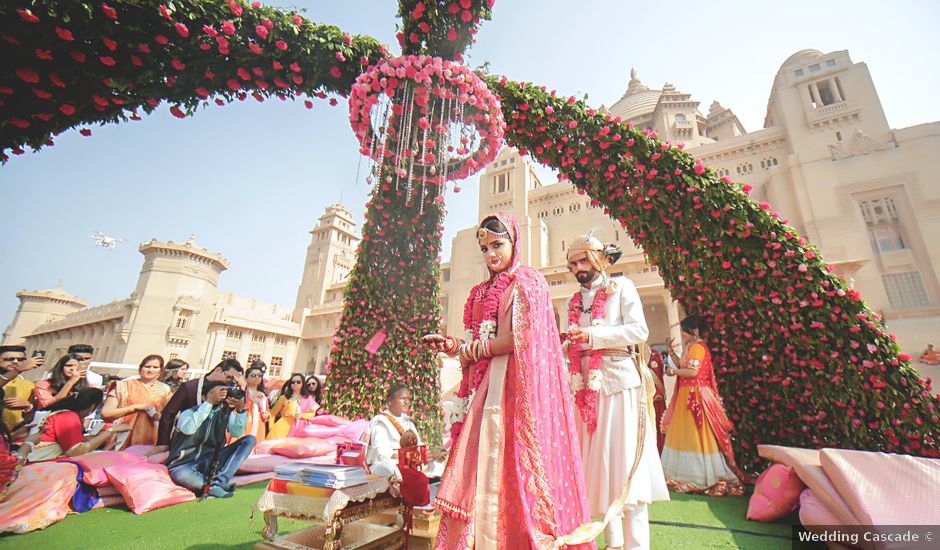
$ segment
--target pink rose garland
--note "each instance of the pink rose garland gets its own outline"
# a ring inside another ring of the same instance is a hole
[[[570,373],[575,377],[581,377],[582,384],[575,392],[575,402],[583,420],[587,425],[588,431],[592,432],[596,429],[597,421],[597,409],[598,389],[590,387],[591,373],[600,371],[602,360],[601,350],[591,350],[590,353],[587,377],[582,374],[581,363],[581,357],[583,349],[581,344],[569,340],[568,347]],[[606,319],[606,304],[607,292],[606,287],[601,286],[597,291],[593,300],[591,310],[591,321]],[[569,305],[568,314],[569,326],[579,326],[583,297],[579,290],[574,295]]]
[[[496,323],[498,315],[498,308],[501,297],[512,281],[511,275],[504,271],[492,279],[476,286],[472,289],[464,310],[464,324],[466,329],[470,331],[474,339],[480,338],[480,326],[485,321]],[[469,366],[468,370],[462,378],[456,397],[467,400],[477,389],[488,371],[491,359],[485,358]],[[452,440],[456,440],[463,426],[463,420],[452,423],[451,430]],[[479,303],[480,308],[474,307]]]

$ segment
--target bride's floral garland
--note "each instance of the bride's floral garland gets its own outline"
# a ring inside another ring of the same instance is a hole
[[[601,366],[603,357],[600,350],[590,350],[587,380],[586,386],[581,367],[581,357],[583,349],[581,344],[569,340],[568,347],[571,391],[574,393],[576,405],[583,421],[587,424],[588,431],[592,432],[596,429],[597,419],[597,400],[602,378]],[[606,315],[607,287],[602,285],[596,292],[591,307],[592,326],[603,324]],[[569,305],[568,312],[568,323],[570,328],[579,326],[583,299],[580,289],[574,295]]]
[[[495,338],[497,330],[498,307],[501,297],[512,281],[509,271],[500,273],[496,277],[474,287],[464,309],[464,322],[467,332],[467,342],[476,339],[485,340]],[[460,386],[455,395],[454,406],[451,415],[451,440],[456,440],[463,426],[465,417],[473,401],[477,389],[488,371],[491,359],[484,358],[468,367],[468,371],[462,378]],[[481,307],[474,307],[479,303]]]

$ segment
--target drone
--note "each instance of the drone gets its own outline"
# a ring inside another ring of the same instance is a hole
[[[124,239],[120,239],[108,236],[99,231],[92,235],[89,235],[90,238],[95,240],[97,245],[103,248],[111,250],[116,250],[117,245],[124,242]]]

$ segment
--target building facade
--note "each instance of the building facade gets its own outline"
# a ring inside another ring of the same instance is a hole
[[[752,185],[754,200],[766,201],[823,252],[833,269],[861,293],[871,308],[883,315],[902,348],[916,356],[926,343],[940,338],[940,241],[928,238],[940,230],[940,178],[932,163],[940,152],[940,121],[895,130],[889,126],[866,64],[853,62],[845,50],[827,53],[807,49],[794,54],[781,65],[770,91],[764,128],[748,133],[732,111],[713,101],[705,115],[692,95],[666,83],[660,91],[645,87],[633,71],[625,94],[605,111],[641,128],[649,128],[673,143],[686,143],[686,150],[723,176]],[[622,228],[565,181],[543,186],[529,161],[507,148],[481,175],[479,189],[479,217],[502,210],[512,212],[521,222],[524,262],[540,269],[550,284],[557,317],[564,320],[563,303],[577,288],[566,268],[566,240],[591,231],[604,242],[620,244],[625,254],[611,271],[629,276],[638,286],[654,344],[678,333],[679,310],[664,286],[655,266],[650,266]],[[482,280],[486,272],[478,251],[474,227],[460,232],[453,240],[451,261],[442,268],[447,330],[453,334],[461,334],[463,303],[473,285]]]
[[[866,64],[853,62],[846,51],[803,50],[782,64],[772,84],[763,129],[747,132],[732,111],[714,101],[703,115],[696,99],[666,83],[659,91],[644,86],[634,71],[622,98],[603,110],[679,144],[722,176],[752,185],[754,200],[765,200],[823,252],[825,258],[886,320],[903,349],[917,356],[925,343],[940,338],[940,240],[929,240],[929,234],[940,234],[940,178],[931,163],[940,153],[940,121],[896,130],[889,126]],[[201,370],[226,357],[235,357],[245,363],[257,358],[269,363],[271,376],[285,377],[291,372],[322,372],[343,310],[344,290],[360,238],[351,213],[340,204],[328,206],[313,229],[293,310],[218,291],[218,276],[230,266],[225,259],[197,246],[192,238],[184,243],[150,241],[139,247],[145,259],[136,290],[126,299],[92,308],[60,288],[17,293],[22,302],[4,336],[4,343],[25,341],[33,349],[45,349],[54,360],[72,343],[91,343],[98,351],[96,360],[132,364],[151,353],[182,357]],[[529,160],[507,147],[479,176],[478,218],[501,210],[513,213],[521,223],[523,262],[539,269],[548,280],[559,324],[565,319],[564,302],[578,287],[566,269],[566,250],[571,238],[592,231],[602,242],[619,244],[625,253],[610,272],[630,277],[638,288],[654,344],[679,335],[680,312],[657,272],[621,227],[566,182],[543,184]],[[451,244],[450,260],[441,267],[441,296],[447,333],[462,334],[462,308],[471,288],[487,274],[478,249],[475,227],[459,231]]]
[[[138,247],[144,259],[137,285],[128,298],[91,307],[59,288],[43,291],[22,291],[17,294],[21,304],[4,335],[4,343],[24,343],[31,349],[45,350],[50,362],[64,355],[70,345],[80,343],[91,344],[96,351],[93,361],[118,364],[137,364],[146,355],[157,353],[168,359],[177,357],[187,361],[194,370],[205,370],[226,357],[236,357],[246,364],[256,359],[265,360],[273,377],[294,363],[299,337],[299,326],[291,320],[291,309],[219,291],[218,278],[230,265],[223,257],[198,246],[193,236],[184,243],[150,241]]]

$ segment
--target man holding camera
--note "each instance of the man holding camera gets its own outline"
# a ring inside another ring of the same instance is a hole
[[[230,384],[235,383],[244,390],[246,383],[243,375],[244,371],[238,359],[230,358],[222,361],[203,377],[183,383],[176,391],[164,407],[162,411],[158,430],[157,445],[149,454],[156,454],[167,450],[173,429],[177,421],[177,415],[181,412],[203,403],[204,389],[206,384],[213,381],[217,381]]]
[[[231,497],[234,490],[231,480],[240,465],[251,454],[257,439],[252,435],[243,436],[247,418],[244,391],[235,384],[218,381],[207,381],[201,387],[202,403],[180,413],[171,442],[167,465],[171,479],[177,484],[189,488],[198,494],[219,498]],[[227,435],[239,439],[226,446]]]

